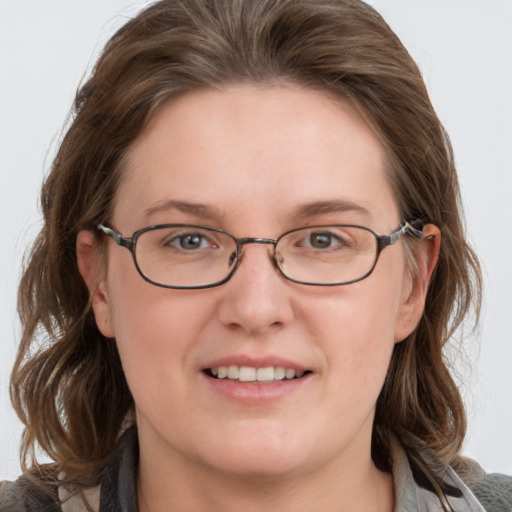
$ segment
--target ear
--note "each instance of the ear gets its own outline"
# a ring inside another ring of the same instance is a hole
[[[439,228],[432,224],[428,224],[424,226],[423,235],[414,249],[414,256],[416,268],[410,271],[410,276],[405,279],[401,306],[398,315],[395,332],[395,342],[400,342],[412,333],[418,324],[423,313],[428,288],[432,274],[438,260],[441,238],[441,234]]]
[[[103,335],[111,338],[115,336],[114,331],[113,324],[111,320],[111,310],[107,292],[106,279],[106,270],[99,251],[100,251],[95,235],[90,231],[83,230],[78,233],[76,245],[77,264],[81,275],[89,291],[92,306],[98,328]]]

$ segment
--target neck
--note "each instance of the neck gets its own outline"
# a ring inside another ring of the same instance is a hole
[[[138,479],[138,499],[140,512],[167,512],[171,511],[190,512],[259,512],[263,510],[270,512],[309,512],[316,509],[326,512],[392,512],[394,504],[393,484],[391,475],[379,471],[369,457],[363,459],[359,456],[355,463],[343,463],[340,459],[309,473],[275,476],[234,474],[220,471],[216,468],[206,468],[176,456],[170,464],[155,464],[155,459],[144,456],[145,452],[141,450],[141,456]]]

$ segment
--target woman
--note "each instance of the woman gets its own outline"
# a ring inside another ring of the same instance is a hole
[[[477,465],[459,456],[466,425],[461,398],[441,356],[443,346],[472,305],[479,302],[480,276],[477,260],[464,239],[458,205],[458,186],[449,141],[433,110],[418,69],[397,38],[373,9],[356,0],[214,0],[165,1],[154,4],[128,23],[112,38],[75,102],[76,113],[43,188],[44,227],[34,247],[20,287],[20,310],[25,329],[12,379],[12,399],[25,426],[26,475],[1,489],[1,510],[306,510],[508,510],[512,502],[512,482],[505,476],[486,476]],[[37,442],[56,463],[41,467],[30,455]],[[41,351],[33,351],[41,327],[48,333]]]

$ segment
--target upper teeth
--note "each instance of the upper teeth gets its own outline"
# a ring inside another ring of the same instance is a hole
[[[304,371],[296,371],[292,369],[281,367],[272,367],[258,368],[246,366],[241,366],[231,365],[229,366],[221,366],[211,368],[211,373],[221,379],[227,378],[237,380],[241,382],[252,382],[256,381],[261,382],[276,381],[286,379],[291,379],[301,377],[304,375]]]

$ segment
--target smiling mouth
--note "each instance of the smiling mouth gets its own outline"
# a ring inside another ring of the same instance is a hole
[[[299,379],[313,372],[308,370],[304,371],[297,371],[291,368],[279,367],[270,367],[258,368],[247,366],[240,366],[233,365],[229,366],[222,366],[210,368],[203,371],[210,377],[216,379],[224,379],[247,383],[256,382],[275,382],[285,380]]]

